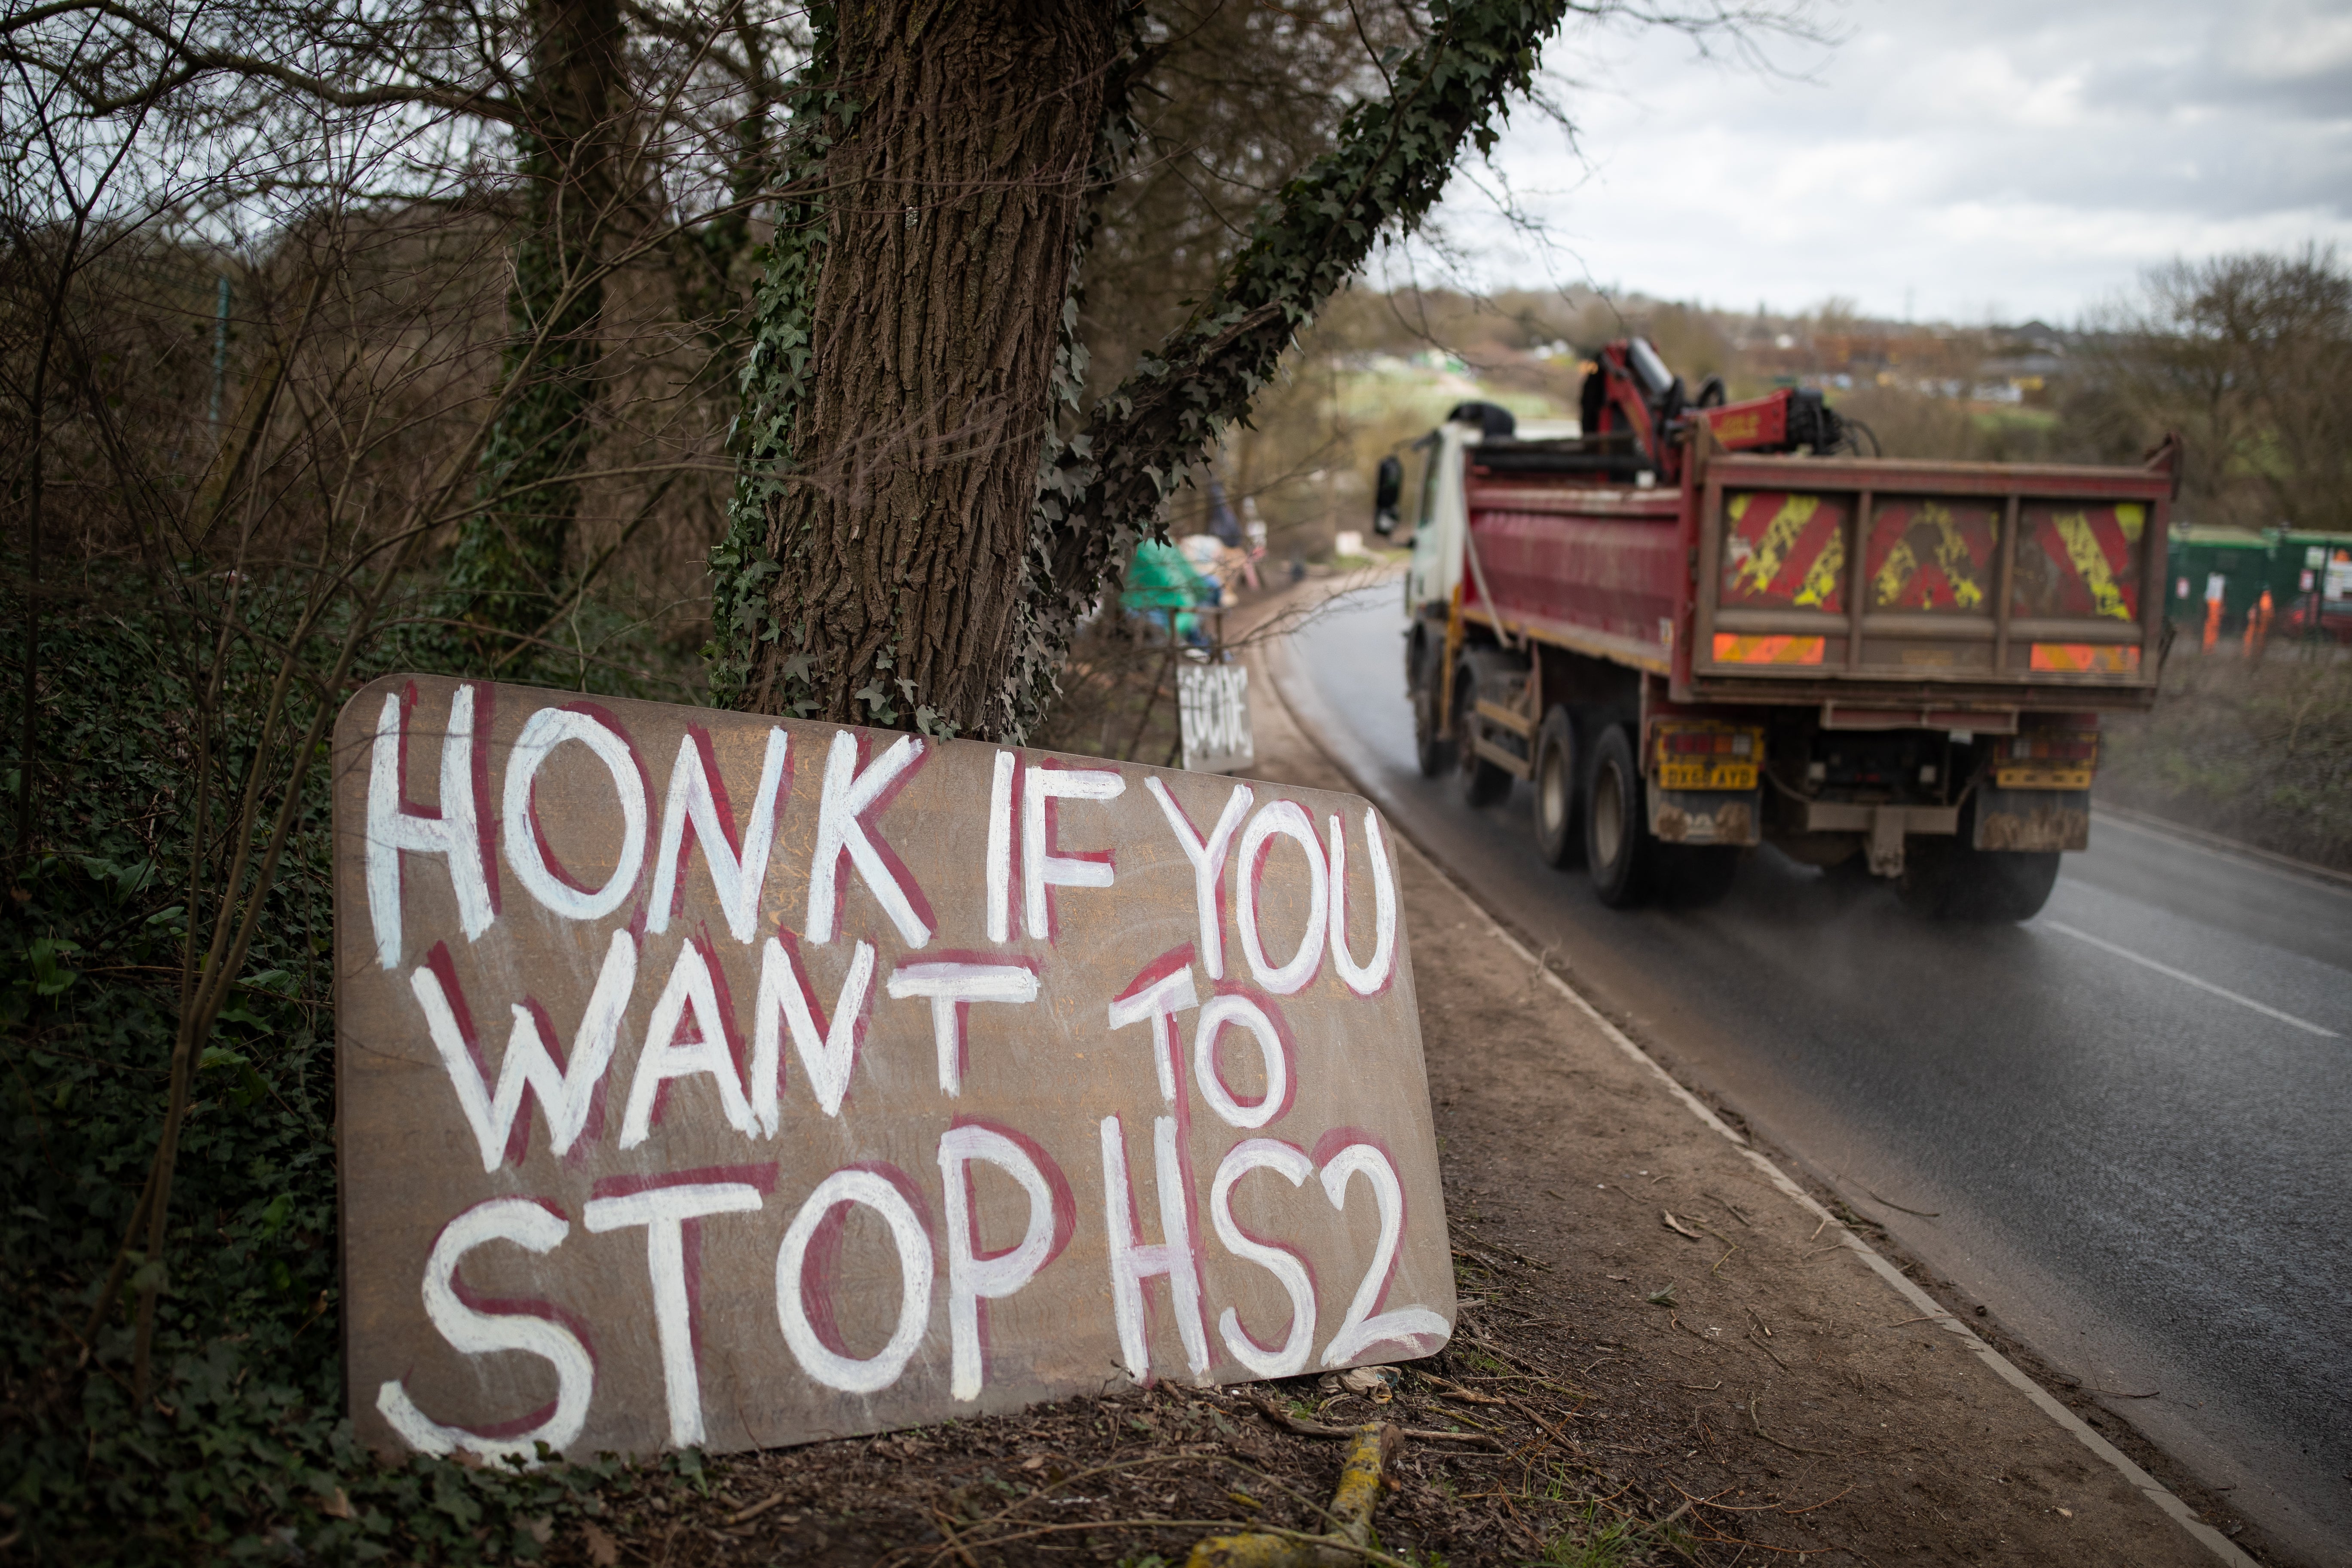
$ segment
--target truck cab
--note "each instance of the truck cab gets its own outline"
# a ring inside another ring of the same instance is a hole
[[[1468,523],[1464,477],[1472,449],[1492,436],[1507,439],[1551,440],[1577,438],[1580,429],[1578,420],[1520,421],[1501,406],[1479,401],[1456,405],[1444,422],[1410,444],[1402,454],[1384,459],[1377,485],[1387,486],[1393,471],[1396,486],[1394,497],[1379,507],[1374,527],[1384,535],[1404,531],[1412,550],[1405,581],[1405,609],[1408,628],[1426,612],[1442,618],[1463,571],[1463,533]]]
[[[1465,476],[1475,448],[1488,439],[1574,440],[1581,429],[1577,420],[1521,421],[1502,406],[1483,401],[1456,404],[1443,423],[1381,461],[1376,479],[1375,531],[1386,537],[1402,531],[1411,546],[1403,601],[1407,686],[1417,689],[1423,661],[1442,655],[1449,613],[1463,576],[1467,515]]]

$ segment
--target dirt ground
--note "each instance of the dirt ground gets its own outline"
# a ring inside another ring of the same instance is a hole
[[[1326,1377],[1209,1391],[1164,1385],[899,1434],[704,1461],[696,1475],[651,1465],[606,1489],[604,1521],[551,1542],[555,1563],[1128,1564],[1179,1563],[1201,1537],[1253,1524],[1318,1531],[1343,1445],[1285,1428],[1384,1421],[1468,1440],[1408,1439],[1376,1520],[1382,1561],[1437,1564],[1828,1562],[2189,1564],[2213,1561],[2185,1531],[1873,1273],[1826,1223],[1775,1187],[1513,948],[1460,891],[1407,845],[1402,884],[1463,1309],[1457,1338],[1444,1352],[1359,1393]],[[1347,785],[1255,679],[1259,775],[1318,788]]]

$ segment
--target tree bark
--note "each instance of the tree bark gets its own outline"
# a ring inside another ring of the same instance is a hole
[[[745,706],[838,721],[995,734],[1008,721],[1003,695],[1043,449],[1054,413],[1051,377],[1108,80],[1118,55],[1118,6],[1108,0],[956,5],[945,0],[872,0],[840,10],[835,55],[846,105],[819,172],[825,234],[812,300],[815,331],[807,387],[792,419],[790,478],[767,501],[765,552],[780,565],[767,595],[773,638],[758,646],[743,694]]]
[[[508,302],[509,340],[501,360],[506,401],[485,443],[479,466],[484,509],[463,526],[447,573],[457,616],[482,629],[472,639],[478,652],[498,652],[512,635],[539,628],[560,600],[580,491],[576,479],[593,444],[603,321],[600,252],[619,205],[615,172],[622,107],[627,100],[619,0],[535,0],[528,8],[532,33],[531,76],[521,97],[522,121],[515,132],[524,184],[522,223],[510,252],[513,270]]]
[[[1538,47],[1558,26],[1570,0],[1433,0],[1420,47],[1381,60],[1391,91],[1349,109],[1335,145],[1263,207],[1207,298],[1064,443],[1052,429],[1059,397],[1075,406],[1085,354],[1063,331],[1079,306],[1074,279],[1092,196],[1127,143],[1119,109],[1146,53],[1130,48],[1118,6],[1097,12],[1075,0],[940,14],[920,0],[880,0],[819,37],[818,60],[844,62],[806,77],[796,143],[811,151],[787,184],[754,315],[738,447],[743,466],[729,532],[713,553],[712,692],[721,702],[755,710],[1020,741],[1051,708],[1072,636],[1105,599],[1183,473],[1247,412],[1297,332],[1386,234],[1423,219],[1466,147],[1491,148],[1507,99],[1529,88]]]

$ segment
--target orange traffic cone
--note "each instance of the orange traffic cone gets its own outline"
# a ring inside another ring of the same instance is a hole
[[[2210,598],[2207,602],[2207,614],[2202,640],[2202,652],[2210,655],[2218,644],[2223,605],[2220,598]]]

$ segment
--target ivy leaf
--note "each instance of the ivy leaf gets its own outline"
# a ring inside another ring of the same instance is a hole
[[[79,953],[81,947],[69,940],[45,937],[34,939],[26,950],[27,964],[35,978],[34,991],[40,996],[50,997],[60,994],[79,978],[79,972],[65,967],[58,960],[68,955]]]

